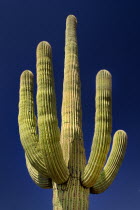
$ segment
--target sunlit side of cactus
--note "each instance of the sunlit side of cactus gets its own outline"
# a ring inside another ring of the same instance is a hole
[[[95,100],[96,104],[95,123],[95,127],[90,156],[88,162],[86,163],[85,151],[83,142],[82,123],[81,94],[78,57],[78,51],[76,31],[77,21],[73,15],[68,15],[66,22],[65,56],[64,71],[63,96],[62,105],[62,117],[61,132],[58,126],[58,121],[57,116],[52,61],[52,52],[50,44],[44,41],[39,43],[37,47],[37,118],[35,115],[35,108],[33,96],[33,75],[31,71],[26,70],[21,74],[20,85],[19,115],[18,117],[21,142],[25,152],[26,163],[29,174],[35,183],[42,188],[53,188],[53,206],[55,210],[65,210],[67,209],[84,210],[88,209],[88,197],[89,193],[98,194],[106,190],[111,184],[117,174],[125,153],[127,141],[127,135],[123,130],[119,130],[114,134],[112,149],[107,161],[106,161],[110,146],[111,141],[112,123],[112,81],[111,74],[106,70],[99,71],[96,77],[96,96]]]

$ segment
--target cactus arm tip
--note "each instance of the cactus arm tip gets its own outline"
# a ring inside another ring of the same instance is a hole
[[[45,57],[46,55],[46,58],[50,58],[51,56],[52,49],[51,48],[51,44],[50,46],[49,42],[45,41],[43,41],[39,42],[39,44],[37,45],[36,52],[36,56],[37,58],[41,57]]]
[[[77,24],[77,19],[75,15],[71,14],[67,16],[66,20],[66,24],[70,21],[76,22]]]

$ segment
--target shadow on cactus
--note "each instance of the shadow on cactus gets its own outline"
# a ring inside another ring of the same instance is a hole
[[[61,210],[71,209],[80,210],[84,210],[88,209],[88,199],[89,193],[98,194],[106,190],[112,183],[118,171],[124,157],[127,141],[127,135],[123,130],[119,130],[114,134],[112,149],[107,161],[106,161],[110,146],[111,141],[112,123],[112,83],[111,74],[106,70],[99,71],[96,77],[96,96],[95,100],[96,104],[95,123],[95,127],[90,156],[88,162],[86,163],[85,151],[83,141],[82,124],[81,93],[79,73],[78,52],[76,32],[77,19],[72,15],[68,15],[66,22],[65,47],[64,84],[63,82],[62,118],[61,133],[58,124],[57,116],[52,61],[52,52],[50,44],[44,41],[40,42],[37,47],[37,107],[37,113],[38,117],[35,116],[35,108],[33,96],[33,75],[31,71],[26,70],[21,74],[20,83],[20,91],[19,114],[18,118],[19,124],[19,129],[21,141],[25,154],[27,168],[31,177],[36,184],[42,188],[53,188],[53,208]]]

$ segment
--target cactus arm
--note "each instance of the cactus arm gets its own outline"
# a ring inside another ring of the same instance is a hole
[[[90,192],[94,194],[98,194],[103,192],[111,185],[117,174],[121,165],[125,154],[127,143],[127,137],[126,133],[122,130],[118,130],[115,134],[113,139],[113,143],[110,155],[104,168],[97,180],[94,186],[90,188]]]
[[[80,88],[81,88],[79,73],[78,52],[78,47],[76,33],[76,29],[77,21],[75,16],[71,15],[70,14],[67,18],[66,22],[65,41],[65,54],[64,71],[63,94],[62,107],[61,114],[62,118],[61,137],[61,143],[66,164],[68,165],[70,172],[74,176],[78,176],[83,167],[83,164],[85,168],[85,157],[83,144],[82,123],[81,99],[81,92]]]
[[[55,96],[54,83],[52,63],[52,56],[51,47],[48,42],[42,41],[44,42],[40,42],[37,48],[37,101],[38,123],[39,136],[39,140],[41,147],[43,155],[44,161],[46,167],[49,172],[49,176],[52,180],[58,184],[60,184],[66,182],[68,178],[69,174],[69,172],[64,161],[61,147],[60,142],[60,132],[58,126],[57,114],[56,109],[56,100]]]
[[[27,70],[26,70],[21,74],[20,81],[20,94],[19,99],[20,97],[19,104],[19,113],[18,117],[19,127],[20,137],[22,145],[25,151],[27,156],[34,168],[42,173],[42,174],[47,175],[47,172],[44,165],[40,150],[38,146],[38,138],[36,122],[36,118],[34,110],[33,90],[33,75],[31,71]]]
[[[26,155],[25,154],[26,164],[27,168],[30,175],[30,176],[37,186],[38,185],[40,187],[45,189],[52,188],[52,183],[50,178],[46,178],[46,176],[44,176],[35,169],[31,164]]]
[[[96,104],[95,125],[95,129],[93,141],[90,156],[88,162],[82,175],[81,179],[83,186],[88,187],[92,187],[95,183],[101,171],[104,166],[106,160],[110,145],[111,139],[112,118],[111,116],[112,104],[112,94],[111,85],[112,87],[111,74],[106,70],[103,70],[99,71],[96,77]]]

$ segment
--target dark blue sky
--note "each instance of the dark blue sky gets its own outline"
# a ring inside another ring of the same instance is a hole
[[[22,71],[29,68],[35,75],[35,52],[38,42],[45,40],[49,42],[52,46],[53,52],[53,60],[57,100],[58,115],[60,119],[62,92],[64,53],[64,42],[65,20],[68,14],[74,14],[78,20],[78,34],[79,52],[80,72],[82,87],[83,128],[85,145],[87,157],[89,156],[93,133],[94,125],[94,117],[95,111],[94,107],[95,89],[95,76],[98,71],[105,68],[111,72],[113,79],[113,134],[118,129],[124,129],[128,135],[128,145],[125,159],[119,173],[111,187],[104,194],[90,196],[90,210],[140,210],[140,166],[139,162],[140,158],[140,61],[140,4],[138,0],[119,0],[115,1],[111,0],[89,0],[85,1],[77,0],[65,1],[49,0],[11,0],[5,0],[0,2],[0,118],[0,129],[0,164],[1,168],[0,177],[0,209],[5,210],[52,210],[52,190],[42,190],[34,184],[29,176],[25,166],[24,153],[19,139],[17,119],[18,111],[19,78]]]

